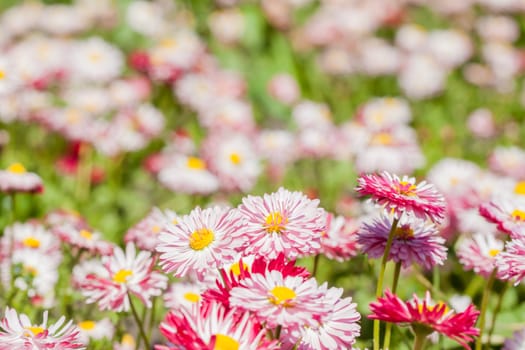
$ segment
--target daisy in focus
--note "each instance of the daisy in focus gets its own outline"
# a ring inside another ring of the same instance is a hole
[[[415,294],[411,301],[405,302],[398,297],[387,290],[385,296],[370,304],[372,314],[368,316],[369,318],[402,325],[409,325],[417,337],[426,337],[435,331],[442,334],[459,343],[466,349],[470,349],[469,342],[473,341],[475,337],[479,335],[479,329],[474,327],[478,317],[479,313],[472,304],[467,307],[465,311],[457,313],[449,309],[445,303],[440,302],[436,304],[432,302],[429,291],[426,294],[425,299],[421,300]]]
[[[400,263],[406,268],[416,263],[427,269],[431,269],[434,265],[442,265],[447,257],[447,249],[444,244],[446,240],[440,236],[438,230],[435,225],[416,218],[405,215],[401,217],[394,232],[394,236],[390,250],[388,259]],[[372,258],[381,258],[385,252],[387,242],[393,223],[393,218],[383,213],[380,217],[368,222],[364,222],[358,232],[358,242],[362,246],[362,250]]]
[[[167,224],[159,237],[160,242],[157,247],[157,251],[160,255],[160,265],[165,272],[172,273],[177,277],[183,277],[193,271],[203,276],[207,270],[220,268],[224,265],[233,262],[239,247],[244,241],[235,237],[236,233],[241,230],[242,220],[236,209],[217,207],[202,210],[199,206],[186,216],[181,217],[177,224]]]
[[[402,179],[385,171],[379,174],[364,175],[358,178],[358,185],[355,190],[362,196],[371,196],[372,201],[384,207],[386,211],[391,212],[399,219],[404,212],[411,213],[417,217],[423,219],[429,219],[436,223],[441,222],[445,216],[445,204],[444,197],[437,191],[433,185],[424,181],[416,185],[415,178],[410,178],[405,175]]]
[[[33,324],[26,314],[18,314],[16,310],[7,307],[5,311],[4,316],[0,322],[0,350],[45,349],[63,350],[72,349],[86,349],[79,339],[79,329],[70,321],[66,323],[64,315],[54,324],[48,325],[48,310],[43,313],[43,320],[41,324]]]
[[[310,200],[303,194],[299,192],[291,192],[281,187],[277,192],[261,196],[246,196],[239,207],[239,212],[246,221],[245,225],[236,234],[237,239],[245,238],[247,242],[244,248],[244,254],[252,254],[275,258],[280,253],[285,253],[287,257],[294,259],[300,256],[314,255],[319,251],[320,247],[321,234],[326,228],[325,211],[318,207],[319,200]]]
[[[128,243],[125,251],[119,248],[115,248],[112,256],[103,257],[97,269],[98,273],[89,272],[82,281],[77,277],[75,280],[80,281],[80,291],[87,299],[87,304],[97,302],[101,310],[126,311],[130,310],[130,296],[134,295],[142,301],[147,308],[151,307],[151,298],[160,295],[167,285],[167,277],[157,272],[153,271],[155,261],[149,252],[141,251],[137,254],[135,247],[132,243]]]

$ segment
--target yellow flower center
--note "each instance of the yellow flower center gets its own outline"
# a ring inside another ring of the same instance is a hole
[[[514,189],[514,193],[517,194],[521,195],[525,195],[525,181],[521,181],[517,183]]]
[[[195,231],[190,235],[189,239],[189,243],[190,247],[194,250],[202,250],[210,245],[214,240],[214,232],[209,229],[205,228],[201,228],[201,229]]]
[[[206,168],[206,165],[204,161],[199,158],[195,157],[188,157],[187,162],[187,167],[191,169],[198,170],[202,170]]]
[[[135,346],[135,342],[134,337],[130,334],[124,334],[122,338],[121,344],[122,343],[123,345],[134,346]]]
[[[0,70],[0,80],[4,79],[5,77],[5,72],[2,70]]]
[[[438,307],[442,307],[443,304],[445,306],[444,313],[445,314],[450,310],[449,308],[444,302],[440,301],[434,305],[426,305],[426,310],[431,311]],[[419,312],[422,313],[423,311],[423,304],[419,304],[418,307]]]
[[[235,276],[239,276],[241,273],[241,269],[240,262],[236,262],[231,266],[230,270]],[[243,271],[249,271],[249,269],[247,265],[243,263]]]
[[[113,277],[113,281],[117,283],[125,283],[129,277],[133,275],[133,272],[130,270],[124,269],[120,269]]]
[[[27,265],[23,267],[23,270],[27,273],[34,277],[36,277],[38,275],[38,271],[35,267]]]
[[[98,52],[92,52],[89,56],[90,61],[95,62],[96,62],[100,61],[102,57],[100,53]]]
[[[371,141],[372,144],[375,145],[390,145],[393,143],[393,139],[390,133],[379,133],[375,135],[374,135]]]
[[[520,209],[516,209],[511,213],[511,217],[515,220],[518,221],[525,221],[525,211],[519,210]]]
[[[161,227],[157,225],[154,225],[151,229],[152,232],[156,234],[157,234],[161,231]]]
[[[490,249],[488,253],[490,255],[488,256],[494,257],[500,253],[500,250],[498,249]]]
[[[29,236],[22,241],[25,246],[31,248],[35,249],[40,247],[40,242],[37,238],[30,236]]]
[[[37,336],[42,333],[43,333],[45,329],[41,327],[35,326],[31,326],[29,327],[25,327],[25,328],[27,331],[25,332],[24,333],[25,336]],[[27,332],[28,331],[32,332],[31,333]]]
[[[188,292],[184,294],[184,298],[188,301],[192,303],[196,303],[200,301],[200,297],[201,298],[199,294],[191,292]]]
[[[96,324],[94,321],[88,320],[87,321],[83,321],[78,323],[78,327],[82,329],[87,331],[92,330],[95,328]]]
[[[215,337],[215,342],[214,349],[212,350],[237,350],[241,347],[240,346],[239,342],[227,335],[220,334],[216,334]]]
[[[231,162],[236,165],[240,164],[242,160],[240,155],[237,153],[231,153],[229,157]]]
[[[398,188],[397,188],[399,193],[406,196],[414,196],[418,195],[415,193],[416,187],[417,189],[416,185],[406,181],[402,181],[398,183]]]
[[[7,171],[12,172],[10,173],[22,174],[26,172],[26,170],[24,166],[20,163],[12,163],[7,169]]]
[[[85,230],[81,230],[79,234],[80,234],[80,236],[88,240],[91,240],[93,238],[93,234],[89,231]]]
[[[276,305],[290,306],[291,305],[290,301],[294,299],[296,297],[296,293],[291,289],[287,287],[283,286],[275,286],[271,291],[270,302],[271,302]]]
[[[160,42],[160,46],[164,48],[172,48],[176,47],[177,43],[177,41],[172,38],[165,38]]]
[[[399,239],[404,240],[408,240],[414,237],[414,230],[408,225],[402,225],[398,227],[397,226],[395,233],[396,237]]]
[[[265,224],[266,231],[269,233],[277,233],[281,234],[285,229],[285,225],[287,221],[288,220],[284,218],[280,212],[272,212],[266,217]]]

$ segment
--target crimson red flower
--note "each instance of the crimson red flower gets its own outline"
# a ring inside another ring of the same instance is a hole
[[[404,325],[409,325],[415,330],[420,331],[426,331],[429,335],[432,331],[436,331],[454,340],[460,344],[466,349],[470,349],[469,342],[473,341],[474,337],[479,336],[479,329],[474,328],[479,312],[472,304],[467,307],[465,311],[457,313],[449,309],[445,303],[441,302],[436,304],[431,301],[430,294],[427,290],[425,300],[420,300],[415,294],[411,301],[405,302],[387,290],[384,298],[379,298],[377,302],[370,303],[370,307],[372,314],[368,316],[369,318]]]
[[[406,176],[400,178],[385,171],[379,174],[374,174],[364,175],[358,178],[358,185],[355,190],[362,196],[366,196],[370,195],[372,200],[385,208],[388,212],[392,212],[398,218],[405,212],[413,214],[422,219],[429,219],[438,224],[445,216],[445,204],[444,197],[437,191],[433,185],[423,181],[418,184],[415,183],[415,178],[410,178]]]

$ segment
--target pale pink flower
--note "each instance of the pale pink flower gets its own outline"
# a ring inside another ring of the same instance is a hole
[[[514,197],[504,197],[500,196],[487,203],[484,203],[479,206],[479,211],[482,216],[489,221],[497,225],[498,229],[514,238],[525,235],[525,199]]]
[[[80,290],[87,299],[86,302],[91,303],[98,302],[99,306],[101,310],[126,311],[130,310],[130,295],[134,295],[140,299],[148,308],[151,307],[151,298],[160,295],[167,285],[167,277],[157,272],[153,271],[155,261],[149,252],[141,251],[137,254],[135,247],[132,243],[128,243],[125,253],[121,248],[115,248],[112,256],[103,257],[101,264],[104,268],[100,274],[92,273],[87,274],[84,281],[80,281]]]
[[[476,273],[486,278],[488,278],[495,268],[495,261],[498,254],[503,251],[504,245],[503,241],[496,238],[491,234],[481,234],[477,233],[470,238],[463,239],[460,243],[457,249],[457,255],[460,262],[466,270],[472,270]]]
[[[128,230],[124,238],[125,243],[132,242],[139,248],[150,251],[154,251],[159,242],[158,238],[160,233],[168,223],[176,224],[178,221],[178,217],[173,211],[169,210],[163,211],[156,207],[151,209],[149,213],[140,221]]]
[[[515,280],[515,285],[519,284],[525,277],[525,239],[521,237],[517,239],[513,239],[505,244],[505,251],[500,253],[496,257],[496,266],[498,270],[497,277],[506,280]]]
[[[24,166],[19,163],[13,163],[5,170],[0,170],[0,191],[7,193],[27,192],[32,193],[42,193],[44,189],[42,179],[36,174],[31,172],[27,172]]]
[[[331,213],[327,213],[327,227],[325,233],[321,238],[321,253],[325,255],[327,258],[336,260],[342,262],[347,260],[357,255],[359,246],[357,240],[358,240],[357,231],[359,227],[359,224],[357,220],[352,219],[341,216],[335,216]]]
[[[299,192],[291,192],[281,187],[277,192],[256,197],[250,195],[244,198],[242,203],[239,207],[239,212],[245,219],[245,225],[234,234],[239,239],[245,239],[244,253],[266,256],[271,259],[276,257],[280,253],[284,253],[291,259],[301,256],[313,255],[319,251],[321,235],[326,226],[324,210],[318,207],[319,200],[310,200],[303,194]]]
[[[236,210],[217,206],[217,207],[202,210],[199,206],[189,214],[180,218],[177,224],[167,224],[159,237],[160,242],[156,249],[160,254],[160,264],[165,272],[172,273],[177,277],[182,277],[195,270],[201,276],[205,274],[207,270],[220,268],[224,265],[233,262],[239,247],[245,242],[241,239],[235,239],[242,226],[242,219]]]
[[[18,314],[16,310],[7,307],[4,316],[0,322],[0,350],[18,350],[41,349],[67,350],[68,349],[86,349],[79,339],[79,331],[72,321],[66,322],[64,315],[54,324],[48,326],[48,310],[43,313],[43,320],[41,324],[33,324],[26,314]]]

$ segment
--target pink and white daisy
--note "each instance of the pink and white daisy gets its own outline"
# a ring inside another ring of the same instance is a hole
[[[227,310],[220,304],[213,303],[189,310],[171,311],[160,325],[161,332],[174,347],[156,346],[155,350],[176,350],[182,346],[187,350],[239,349],[248,350],[275,350],[279,348],[276,342],[265,339],[266,329],[248,312],[243,312],[237,309]]]
[[[42,193],[44,189],[41,177],[36,174],[31,172],[27,172],[26,168],[21,163],[13,163],[5,170],[0,170],[0,191],[7,193],[25,192],[34,193]]]
[[[290,349],[297,343],[297,350],[330,350],[351,348],[359,334],[361,328],[358,323],[361,317],[356,308],[356,304],[352,302],[352,297],[342,298],[343,288],[330,288],[325,293],[323,300],[327,312],[320,317],[315,319],[317,324],[293,328],[283,337],[286,343],[290,342]]]
[[[319,200],[310,200],[303,194],[299,192],[291,192],[281,187],[277,192],[256,197],[250,195],[244,198],[238,212],[246,219],[245,225],[235,234],[238,239],[243,238],[247,240],[244,250],[244,254],[252,254],[265,256],[271,259],[276,257],[280,253],[285,253],[287,257],[293,259],[298,257],[316,254],[320,248],[321,233],[326,229],[325,213],[323,209],[318,207]]]
[[[436,304],[432,302],[429,291],[426,294],[425,299],[421,300],[415,295],[411,301],[405,302],[387,290],[385,296],[370,304],[372,314],[368,316],[369,318],[402,325],[409,325],[413,328],[417,327],[418,332],[422,332],[428,335],[434,331],[442,334],[459,343],[466,349],[470,349],[468,343],[473,341],[474,337],[479,336],[479,330],[474,327],[479,313],[473,305],[469,305],[465,311],[457,313],[449,309],[447,305],[441,302]]]
[[[25,223],[14,223],[13,225],[6,227],[3,239],[7,244],[7,240],[12,243],[12,249],[15,250],[27,249],[51,254],[58,251],[60,248],[60,241],[40,223],[36,222],[27,222]]]
[[[164,295],[164,300],[165,306],[172,310],[183,308],[190,309],[201,302],[202,298],[203,288],[202,284],[198,283],[178,282],[177,283],[173,283]]]
[[[314,314],[317,318],[327,312],[324,306],[321,302],[323,293],[318,286],[316,280],[312,278],[306,280],[300,276],[284,276],[280,271],[270,271],[265,274],[252,274],[250,278],[245,279],[241,281],[240,286],[233,288],[230,292],[230,305],[252,311],[256,314],[261,321],[265,321],[270,328],[274,328],[279,325],[285,328],[307,324],[314,323]]]
[[[427,269],[431,268],[435,265],[442,265],[447,256],[447,249],[444,244],[446,240],[440,236],[438,230],[435,225],[406,215],[401,217],[394,233],[394,237],[388,259],[400,263],[406,268],[416,263]],[[362,246],[362,250],[372,258],[379,258],[383,256],[388,238],[393,222],[393,218],[384,214],[379,217],[369,222],[364,222],[358,232],[358,242]]]
[[[487,203],[484,203],[479,206],[479,213],[490,222],[497,224],[498,229],[508,234],[513,238],[525,235],[525,199],[514,197],[498,197]]]
[[[0,322],[0,350],[54,349],[55,350],[80,349],[86,349],[79,339],[79,331],[72,321],[66,322],[64,315],[54,324],[48,326],[48,310],[43,313],[43,323],[34,325],[26,314],[18,314],[16,310],[7,307],[4,316]]]
[[[459,244],[456,252],[460,262],[466,270],[472,270],[476,273],[486,278],[488,278],[495,268],[495,261],[498,254],[503,251],[504,243],[491,234],[482,234],[478,233],[469,238],[463,239]]]
[[[102,239],[102,234],[99,232],[90,230],[86,227],[80,228],[68,224],[55,227],[53,231],[57,234],[60,239],[74,247],[85,250],[92,253],[103,255],[111,255],[114,248],[114,244]]]
[[[202,159],[192,156],[178,155],[171,158],[169,163],[165,167],[161,168],[158,174],[158,178],[161,183],[172,191],[182,193],[207,195],[217,191],[220,185],[218,178],[207,169],[207,164]]]
[[[244,241],[236,238],[236,233],[242,228],[242,219],[236,210],[217,206],[217,207],[202,210],[199,206],[188,215],[182,216],[177,224],[167,224],[159,237],[160,242],[156,249],[160,254],[160,264],[164,271],[169,273],[173,272],[176,277],[183,277],[193,270],[201,275],[210,269],[220,268],[224,265],[233,262],[239,247]]]
[[[402,179],[385,171],[379,174],[364,175],[358,178],[358,185],[355,190],[362,196],[371,196],[372,201],[384,207],[388,212],[392,211],[398,219],[404,213],[412,213],[417,217],[424,219],[429,219],[437,223],[444,219],[445,213],[445,204],[443,196],[436,190],[434,186],[424,181],[416,185],[415,178],[410,178],[404,175]]]
[[[101,274],[89,273],[85,278],[85,280],[80,282],[80,291],[87,298],[86,302],[91,303],[98,302],[99,306],[101,310],[126,311],[130,310],[130,295],[134,295],[140,299],[148,308],[151,307],[151,298],[160,295],[167,285],[167,277],[157,272],[153,271],[155,261],[149,252],[141,251],[137,254],[135,247],[132,243],[128,243],[125,252],[118,247],[114,249],[113,256],[107,256],[102,258],[101,266],[105,269],[99,270]]]
[[[108,339],[112,339],[115,331],[113,323],[108,317],[98,321],[90,320],[84,320],[76,324],[80,332],[79,338],[83,344],[88,345],[91,340],[99,340],[104,338]]]
[[[325,233],[321,238],[321,253],[325,255],[327,258],[343,262],[357,255],[359,246],[357,241],[358,239],[357,233],[359,226],[358,221],[340,216],[337,217],[330,213],[326,214],[327,220],[327,227]]]
[[[159,243],[159,235],[164,228],[169,223],[176,224],[178,221],[177,215],[172,210],[165,210],[163,211],[155,207],[140,221],[128,230],[124,238],[125,243],[132,242],[140,249],[151,251],[153,252]]]
[[[516,239],[513,239],[505,244],[505,251],[500,253],[496,257],[497,277],[506,280],[515,279],[515,285],[519,284],[525,277],[525,238],[521,237]]]

